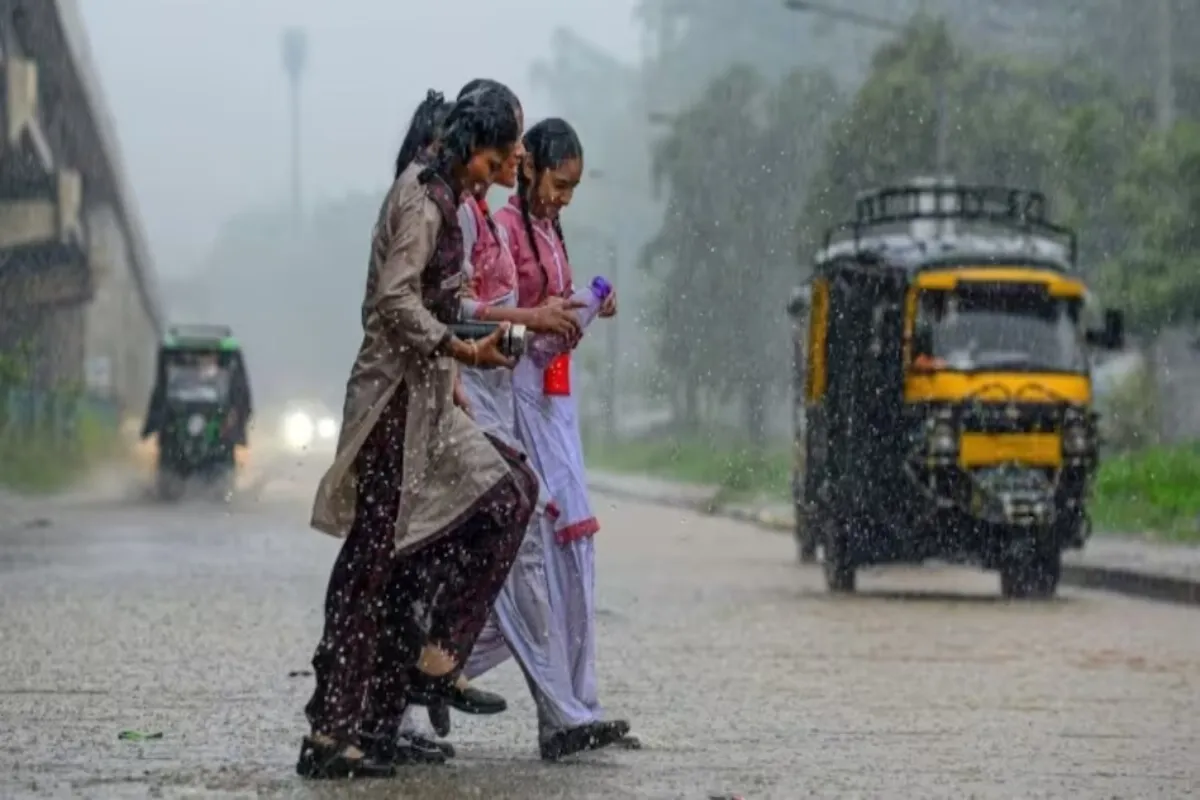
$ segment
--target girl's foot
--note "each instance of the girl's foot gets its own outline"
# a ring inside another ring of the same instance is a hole
[[[406,737],[413,747],[425,751],[433,750],[440,753],[447,759],[455,757],[456,751],[453,745],[448,742],[435,740],[427,738],[418,734],[411,734]]]
[[[395,769],[391,764],[378,762],[356,747],[339,743],[331,738],[319,734],[304,738],[296,769],[301,777],[314,780],[365,779],[395,777]]]
[[[617,744],[621,748],[629,750],[642,750],[643,744],[639,736],[632,732],[630,732],[621,737]]]
[[[418,743],[411,737],[402,735],[398,736],[380,736],[366,740],[367,756],[378,763],[396,766],[419,765],[433,765],[444,764],[447,758],[439,748]]]
[[[630,732],[629,724],[621,719],[612,721],[600,721],[554,733],[539,745],[541,759],[549,761],[555,761],[582,752],[600,749],[617,743]]]
[[[438,677],[423,672],[416,668],[411,674],[408,699],[411,704],[424,706],[432,710],[438,706],[445,706],[467,714],[478,715],[489,715],[501,713],[507,710],[507,703],[504,697],[497,694],[476,688],[468,684],[464,687],[446,676]],[[439,720],[434,719],[431,712],[431,721],[436,729],[439,725]],[[448,733],[448,723],[445,727]]]

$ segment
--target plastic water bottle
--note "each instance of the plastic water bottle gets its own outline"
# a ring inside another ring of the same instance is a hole
[[[584,307],[574,310],[581,328],[586,328],[596,317],[605,300],[612,294],[613,288],[607,279],[597,275],[588,287],[577,292],[571,297],[571,301],[585,303]],[[532,335],[526,346],[526,354],[537,367],[544,369],[554,357],[570,350],[570,343],[563,335],[548,333]]]

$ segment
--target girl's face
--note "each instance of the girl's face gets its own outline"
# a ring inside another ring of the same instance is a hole
[[[583,162],[581,158],[564,159],[557,167],[543,171],[533,184],[533,194],[530,211],[537,217],[553,219],[557,218],[562,209],[570,204],[575,189],[581,181],[583,170]],[[522,166],[528,181],[534,182],[532,159],[526,157]]]
[[[522,140],[520,136],[509,157],[505,162],[501,171],[495,182],[503,187],[511,189],[517,186],[518,171],[525,154]],[[523,137],[524,119],[522,110],[517,107],[516,112],[519,129]]]
[[[511,145],[504,148],[482,148],[474,151],[464,167],[463,190],[474,195],[479,195],[487,191],[491,184],[497,181],[503,172],[505,163],[512,155],[515,145]]]

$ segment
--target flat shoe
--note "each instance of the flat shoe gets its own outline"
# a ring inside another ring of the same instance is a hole
[[[347,746],[340,744],[325,744],[305,736],[295,771],[303,778],[313,780],[338,780],[390,778],[395,776],[395,769],[391,764],[378,762],[369,756],[351,757],[346,755]]]

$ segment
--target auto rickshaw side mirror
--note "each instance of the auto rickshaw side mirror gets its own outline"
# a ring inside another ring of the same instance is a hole
[[[1087,340],[1090,345],[1108,350],[1122,350],[1125,346],[1124,316],[1122,311],[1115,309],[1105,309],[1103,313],[1103,329],[1087,331]]]
[[[795,290],[788,302],[786,309],[790,317],[795,318],[807,311],[809,303],[809,293],[806,287]]]

